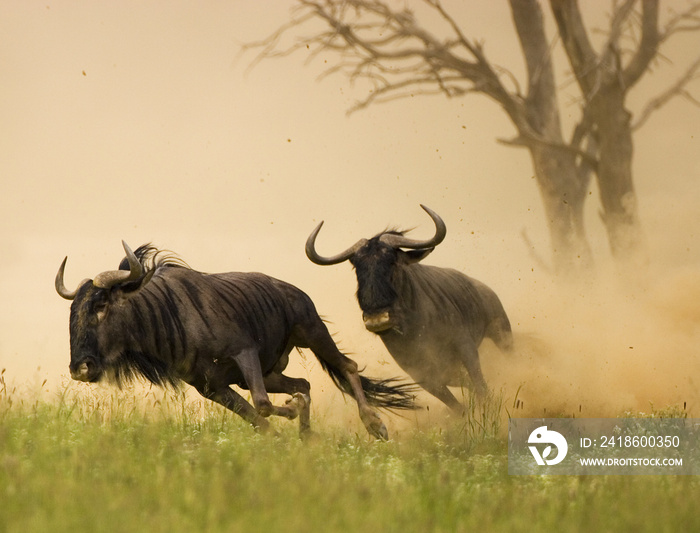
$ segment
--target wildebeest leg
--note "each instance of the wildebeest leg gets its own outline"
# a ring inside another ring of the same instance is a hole
[[[340,372],[350,386],[353,396],[357,402],[361,420],[369,433],[376,438],[388,441],[388,431],[378,414],[369,405],[363,389],[358,370],[358,365],[339,351],[326,327],[317,315],[307,323],[298,326],[296,333],[296,346],[310,348],[319,359],[327,364],[330,372]]]
[[[462,363],[466,368],[470,379],[474,387],[474,391],[478,399],[482,399],[486,397],[488,393],[488,387],[482,373],[479,357],[478,349],[472,341],[468,340],[457,346],[457,351]]]
[[[222,388],[217,390],[211,389],[208,384],[200,385],[195,384],[195,387],[201,395],[208,399],[220,404],[237,414],[247,421],[259,431],[267,431],[269,428],[269,422],[263,417],[240,395],[228,386]]]
[[[451,410],[460,415],[464,412],[464,408],[448,388],[446,385],[429,382],[420,382],[421,387],[448,406]]]
[[[510,324],[507,318],[503,317],[504,318],[497,318],[491,321],[486,330],[485,336],[493,340],[500,350],[507,353],[511,352],[513,349],[513,336]]]
[[[300,430],[300,436],[305,436],[310,430],[310,385],[307,380],[300,378],[292,378],[279,373],[274,372],[263,377],[266,390],[270,393],[282,393],[291,395],[293,397],[286,403],[299,402],[303,403],[299,414]]]
[[[257,351],[253,349],[243,349],[232,357],[243,375],[246,384],[251,393],[252,398],[255,409],[262,417],[269,417],[270,415],[281,416],[290,419],[296,418],[305,408],[306,404],[306,400],[302,394],[294,395],[292,399],[284,406],[280,407],[273,405],[269,398],[262,373],[259,356]]]

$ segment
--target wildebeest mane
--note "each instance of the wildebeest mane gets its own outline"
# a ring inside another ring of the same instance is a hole
[[[152,270],[162,267],[173,266],[191,269],[189,265],[176,254],[172,251],[160,249],[150,243],[146,243],[138,247],[134,252],[134,254],[144,268],[144,274]],[[119,266],[119,270],[129,270],[129,265],[128,260],[124,257]]]
[[[397,227],[387,227],[387,228],[375,235],[373,238],[378,238],[386,234],[394,235],[399,236],[404,236],[416,228],[401,229]]]
[[[175,388],[179,387],[179,380],[175,375],[171,365],[149,354],[144,353],[132,346],[125,349],[117,360],[108,366],[109,380],[120,387],[141,377],[158,386],[171,386]],[[150,299],[148,306],[150,312],[137,315],[139,319],[130,325],[137,338],[147,338],[154,329],[164,328],[171,337],[178,331],[182,336],[183,328],[171,298]],[[122,289],[127,291],[139,289],[143,279],[159,268],[170,267],[192,269],[189,265],[172,251],[160,249],[149,242],[136,248],[134,254],[143,267],[143,275],[140,280],[122,285]],[[119,270],[131,269],[126,257],[120,262]]]

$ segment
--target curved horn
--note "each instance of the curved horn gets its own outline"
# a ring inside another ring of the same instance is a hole
[[[401,235],[387,234],[381,236],[380,241],[395,248],[423,249],[435,247],[443,241],[446,235],[446,225],[439,215],[425,205],[421,204],[421,208],[427,212],[435,224],[436,228],[435,234],[431,239],[422,241],[407,238]]]
[[[143,275],[143,267],[138,259],[128,245],[122,239],[122,242],[130,268],[130,271],[120,270],[108,271],[98,274],[93,281],[93,285],[99,288],[108,289],[119,283],[138,280]]]
[[[315,241],[320,230],[324,222],[322,220],[312,232],[308,238],[306,244],[305,249],[307,257],[313,262],[319,265],[334,265],[345,261],[351,258],[356,252],[360,248],[367,242],[366,239],[362,239],[351,247],[339,254],[329,257],[323,257],[318,254],[315,249]]]
[[[58,294],[65,299],[69,300],[73,300],[77,294],[78,290],[82,287],[83,284],[89,281],[89,279],[84,279],[78,286],[74,291],[70,291],[65,287],[63,277],[64,279],[64,273],[65,267],[67,260],[67,256],[65,257],[59,269],[55,279],[55,287]]]

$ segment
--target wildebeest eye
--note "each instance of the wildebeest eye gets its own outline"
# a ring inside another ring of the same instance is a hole
[[[107,312],[108,304],[106,297],[102,296],[94,301],[92,309],[92,314],[94,322],[94,325],[96,325],[103,320]]]

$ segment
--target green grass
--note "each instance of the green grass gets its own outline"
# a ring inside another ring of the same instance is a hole
[[[507,475],[507,448],[498,423],[498,401],[442,428],[407,429],[391,442],[374,442],[355,428],[338,428],[314,419],[317,438],[303,442],[298,439],[296,423],[278,421],[279,437],[257,435],[241,419],[204,400],[189,400],[181,393],[114,391],[67,385],[56,397],[30,400],[0,388],[0,532],[203,531],[395,531],[406,532],[447,531],[690,531],[700,529],[698,480],[692,477],[598,476],[517,477]]]

